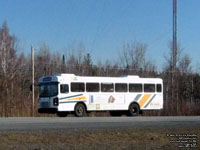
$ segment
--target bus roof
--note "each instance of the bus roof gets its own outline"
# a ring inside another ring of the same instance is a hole
[[[140,78],[139,76],[135,75],[129,75],[117,77],[109,77],[91,76],[77,76],[74,74],[54,74],[56,75],[49,76],[45,76],[40,78],[39,82],[62,82],[60,83],[69,82],[112,82],[131,83],[129,82],[138,83],[162,83],[162,79],[160,78]]]

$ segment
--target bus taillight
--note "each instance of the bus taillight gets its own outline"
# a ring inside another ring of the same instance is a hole
[[[58,106],[58,98],[54,98],[53,101],[54,106]]]

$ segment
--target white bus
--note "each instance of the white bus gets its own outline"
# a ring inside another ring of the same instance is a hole
[[[73,112],[76,116],[80,117],[84,116],[87,112],[94,111],[110,111],[111,115],[119,115],[123,112],[127,112],[128,116],[136,116],[144,110],[158,110],[163,108],[163,83],[162,79],[158,78],[141,78],[138,76],[134,76],[110,77],[97,77],[81,76],[77,76],[73,74],[54,74],[56,75],[41,77],[39,81],[39,104],[38,113],[57,113],[57,115],[63,117],[68,115],[66,114]]]

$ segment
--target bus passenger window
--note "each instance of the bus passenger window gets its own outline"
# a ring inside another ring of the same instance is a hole
[[[113,92],[114,90],[114,84],[112,83],[101,83],[101,92]]]
[[[125,83],[116,83],[115,86],[115,91],[118,92],[127,92],[127,84]]]
[[[84,83],[71,83],[71,91],[74,92],[84,92],[85,90]]]
[[[60,87],[60,93],[68,93],[69,91],[69,89],[68,84],[61,84]]]
[[[162,92],[162,88],[161,84],[157,84],[156,86],[157,92]]]
[[[144,92],[155,92],[155,84],[144,84]]]
[[[86,91],[89,92],[99,92],[99,83],[86,83]]]
[[[129,92],[142,92],[142,84],[129,84]]]

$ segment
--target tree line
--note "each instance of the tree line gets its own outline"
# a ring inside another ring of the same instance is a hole
[[[141,77],[158,77],[163,79],[164,85],[164,109],[157,111],[148,111],[144,112],[144,115],[200,115],[200,76],[198,72],[194,72],[191,64],[191,60],[189,56],[182,53],[182,49],[178,46],[177,61],[177,67],[172,72],[172,48],[169,47],[169,55],[162,58],[165,59],[166,64],[162,71],[158,71],[157,66],[152,61],[148,59],[147,54],[148,46],[141,42],[133,42],[129,43],[125,43],[122,48],[118,61],[113,62],[113,60],[108,60],[104,62],[98,62],[94,64],[90,53],[85,53],[86,49],[83,44],[75,44],[67,49],[66,54],[62,54],[58,52],[52,52],[46,43],[41,44],[35,56],[35,81],[39,81],[40,76],[51,75],[57,73],[72,73],[77,75],[94,76],[110,76],[133,75],[138,75]],[[30,87],[32,80],[31,56],[23,53],[19,53],[17,44],[17,38],[9,32],[8,24],[5,21],[0,28],[0,116],[30,116],[34,113],[35,116],[42,116],[37,113],[38,95],[38,88],[34,89],[36,94],[35,99],[36,103],[34,112],[32,112],[32,92],[30,91]]]

